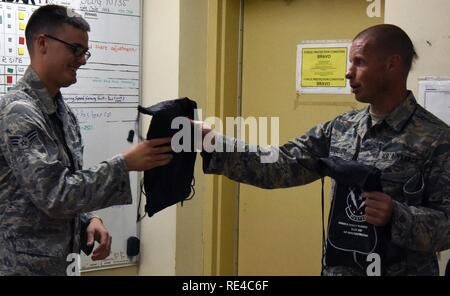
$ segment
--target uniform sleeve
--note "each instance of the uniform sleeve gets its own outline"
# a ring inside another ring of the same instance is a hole
[[[438,252],[450,248],[450,141],[450,133],[447,131],[442,138],[444,139],[434,150],[430,167],[425,174],[425,190],[424,203],[420,206],[410,206],[394,201],[394,209],[391,227],[392,241],[398,245],[412,250],[430,253]]]
[[[320,157],[327,157],[329,154],[329,150],[332,126],[332,122],[327,123],[316,127],[303,136],[290,141],[284,145],[279,147],[264,147],[248,145],[238,140],[217,135],[216,140],[220,144],[214,145],[218,147],[223,147],[223,152],[202,153],[203,159],[203,169],[205,173],[218,174],[222,174],[235,181],[244,183],[267,189],[284,188],[307,184],[320,178],[320,176],[316,171],[317,159]]]
[[[82,213],[80,216],[80,220],[84,223],[85,223],[89,224],[91,219],[96,218],[100,219],[101,220],[102,220],[101,217],[91,212],[87,212],[89,213]]]
[[[59,150],[54,140],[50,137],[48,128],[41,116],[33,107],[25,103],[15,102],[6,107],[0,116],[0,145],[1,151],[21,187],[27,194],[35,205],[49,216],[53,218],[70,218],[80,213],[92,211],[116,205],[128,204],[132,202],[130,187],[129,176],[123,156],[119,155],[92,168],[71,173],[68,167],[64,166],[58,159]]]

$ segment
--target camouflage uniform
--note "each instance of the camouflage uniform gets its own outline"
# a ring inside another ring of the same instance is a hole
[[[327,123],[319,125],[304,135],[278,148],[257,148],[258,153],[204,153],[204,172],[224,175],[233,180],[269,189],[290,187],[309,183],[321,178],[315,170],[318,157],[336,156],[351,161],[356,155],[358,161],[364,164],[374,166],[382,170],[382,184],[384,192],[394,199],[394,208],[391,223],[391,242],[401,248],[402,258],[399,263],[387,266],[386,275],[438,275],[438,266],[436,252],[450,248],[450,131],[447,125],[417,104],[412,92],[407,99],[393,112],[381,122],[372,126],[372,120],[368,109],[348,112]],[[338,266],[325,268],[324,275],[365,275],[352,269]],[[235,147],[245,144],[234,139],[218,136],[219,145]],[[261,164],[261,158],[271,152],[279,153],[278,162],[271,164]]]
[[[0,275],[66,275],[67,257],[69,253],[80,253],[80,218],[86,220],[92,216],[84,213],[115,205],[132,203],[128,171],[123,156],[117,156],[90,169],[82,170],[82,162],[83,148],[79,126],[75,116],[64,102],[60,93],[55,98],[51,98],[36,73],[29,67],[25,75],[9,93],[0,99]]]

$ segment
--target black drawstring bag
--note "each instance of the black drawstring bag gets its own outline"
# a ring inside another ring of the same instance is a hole
[[[376,253],[381,257],[380,268],[382,271],[385,263],[386,255],[386,248],[388,237],[388,229],[385,227],[377,227],[366,222],[365,215],[365,202],[361,196],[362,192],[382,192],[381,177],[381,171],[377,168],[359,163],[356,161],[348,161],[335,157],[319,159],[318,170],[322,177],[328,176],[334,179],[336,184],[329,217],[328,232],[328,236],[325,251],[325,261],[327,267],[338,266],[346,266],[354,268],[365,274],[367,268],[372,262],[367,260],[369,254]]]
[[[146,199],[146,203],[145,210],[149,217],[162,210],[177,203],[190,199],[189,197],[193,191],[194,167],[195,166],[196,154],[194,147],[194,139],[193,130],[191,127],[191,147],[190,152],[173,153],[173,158],[169,164],[165,166],[152,169],[148,171],[144,172],[144,184]],[[161,138],[172,137],[182,129],[171,129],[172,120],[178,117],[186,117],[193,120],[197,104],[188,98],[181,98],[175,100],[165,101],[152,106],[148,108],[138,107],[139,112],[145,114],[153,116],[147,135],[147,140]]]

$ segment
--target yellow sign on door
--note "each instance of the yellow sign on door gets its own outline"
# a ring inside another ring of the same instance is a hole
[[[347,69],[349,47],[346,43],[329,45],[331,44],[306,44],[299,46],[298,73],[297,88],[299,92],[318,93],[349,93],[348,82],[345,77]]]
[[[347,48],[303,48],[302,80],[301,82],[303,87],[345,87],[347,82],[345,76],[347,65]]]

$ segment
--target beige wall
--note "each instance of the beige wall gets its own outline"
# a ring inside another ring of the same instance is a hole
[[[408,85],[415,93],[418,97],[418,78],[425,76],[445,76],[450,77],[450,19],[448,14],[450,10],[450,1],[446,0],[386,0],[385,6],[386,10],[385,19],[386,23],[391,23],[402,27],[408,34],[411,38],[418,52],[419,58],[409,78]],[[443,274],[446,262],[450,259],[450,251],[441,253],[440,267],[441,265],[441,274]]]
[[[419,59],[415,65],[408,81],[410,88],[417,94],[418,82],[418,77],[425,76],[450,76],[450,60],[449,56],[450,50],[450,19],[449,15],[450,7],[450,1],[446,0],[386,0],[385,7],[386,11],[385,18],[385,22],[394,24],[403,28],[412,39],[418,53]]]
[[[180,65],[179,92],[181,97],[188,97],[196,101],[200,109],[206,109],[206,55],[207,43],[206,39],[207,21],[207,12],[208,0],[182,0],[180,3]],[[203,258],[204,254],[203,235],[203,202],[207,198],[205,185],[207,181],[202,171],[200,154],[197,157],[195,175],[195,195],[192,200],[185,202],[183,206],[177,206],[176,242],[176,275],[203,275]]]
[[[163,100],[178,98],[179,78],[179,22],[180,0],[145,0],[143,14],[143,75],[142,79],[143,99],[143,105],[149,106]],[[175,275],[176,218],[176,207],[171,207],[156,214],[150,218],[145,218],[142,223],[141,234],[141,255],[139,267],[139,275]],[[143,127],[149,127],[147,121]]]

